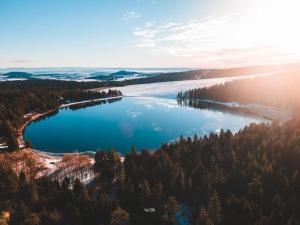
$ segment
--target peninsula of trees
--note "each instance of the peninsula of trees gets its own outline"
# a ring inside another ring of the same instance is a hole
[[[212,100],[226,102],[237,102],[243,104],[256,104],[267,105],[277,107],[282,107],[296,111],[300,111],[300,94],[299,96],[300,79],[299,72],[287,72],[285,73],[281,73],[277,75],[265,76],[248,79],[237,80],[206,88],[201,88],[189,90],[185,92],[179,92],[177,96],[179,100]]]

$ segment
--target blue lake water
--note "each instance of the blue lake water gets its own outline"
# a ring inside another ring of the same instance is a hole
[[[123,153],[127,153],[134,144],[138,150],[145,149],[154,149],[159,147],[162,143],[166,143],[174,141],[181,135],[185,136],[202,135],[220,131],[220,129],[229,129],[234,132],[251,123],[266,122],[263,119],[244,114],[223,111],[211,109],[195,109],[178,105],[175,99],[145,97],[126,97],[121,100],[110,104],[104,104],[92,106],[75,110],[69,109],[62,109],[55,115],[31,123],[24,131],[24,139],[30,139],[34,148],[39,150],[57,153],[80,151],[78,152],[92,151],[100,149],[105,150],[109,150],[113,148],[117,151]]]

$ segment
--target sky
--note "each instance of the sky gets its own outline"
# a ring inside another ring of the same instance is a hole
[[[219,68],[259,64],[266,64],[296,62],[300,62],[300,32],[299,27],[300,15],[298,11],[300,5],[299,0],[149,0],[24,0],[0,0],[0,68],[9,68],[26,67],[30,68],[43,67],[101,67],[146,68],[173,67],[206,68]]]

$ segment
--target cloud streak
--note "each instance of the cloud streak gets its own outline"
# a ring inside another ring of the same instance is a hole
[[[134,11],[130,11],[128,12],[127,12],[123,15],[122,20],[124,20],[137,19],[141,17],[141,15]]]
[[[230,47],[226,41],[226,33],[229,33],[232,29],[229,22],[230,17],[212,17],[205,20],[191,20],[185,23],[171,22],[171,21],[160,24],[148,23],[141,27],[135,28],[133,33],[138,39],[138,43],[134,46],[139,47],[155,47],[155,53],[166,53],[181,56],[192,56],[199,52],[206,51],[217,50],[223,47]]]
[[[241,24],[235,22],[235,16],[212,16],[202,20],[192,20],[185,22],[179,22],[169,21],[162,23],[147,23],[143,26],[134,28],[133,33],[137,40],[134,47],[141,48],[147,48],[151,50],[154,55],[171,55],[177,57],[191,58],[194,62],[198,63],[202,66],[206,66],[221,67],[231,65],[251,64],[262,63],[261,60],[263,60],[267,63],[271,63],[283,60],[289,61],[295,56],[289,52],[286,52],[271,45],[268,38],[261,37],[255,33],[255,28],[241,26]]]
[[[13,59],[15,60],[11,60],[10,62],[15,63],[27,63],[34,62],[32,60],[24,59]]]

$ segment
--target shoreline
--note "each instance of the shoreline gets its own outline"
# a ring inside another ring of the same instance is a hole
[[[28,114],[24,115],[24,119],[26,120],[17,130],[17,140],[18,144],[21,149],[25,147],[25,142],[23,138],[23,133],[25,129],[30,123],[35,121],[54,112],[60,108],[56,108],[43,113],[39,113],[31,115]]]
[[[118,99],[126,96],[122,95],[121,96],[109,97],[97,99],[86,100],[78,102],[69,103],[61,105],[59,108],[59,109],[69,107],[71,106],[83,104],[93,102],[98,102],[114,99]]]
[[[56,163],[58,163],[62,160],[63,156],[68,154],[71,155],[79,154],[80,155],[84,155],[88,156],[91,162],[95,159],[90,155],[92,154],[86,154],[89,152],[79,153],[57,153],[45,152],[41,150],[34,149],[30,147],[25,146],[25,141],[23,135],[25,128],[31,123],[56,111],[65,108],[72,106],[89,103],[92,102],[97,102],[106,101],[112,99],[116,99],[124,97],[123,95],[121,96],[109,97],[105,98],[86,100],[78,102],[74,102],[66,104],[62,104],[57,108],[49,110],[43,113],[29,114],[25,114],[24,116],[24,120],[25,120],[17,130],[17,142],[20,150],[23,151],[28,151],[32,153],[32,154],[36,156],[38,161],[42,161],[45,165],[47,170],[43,172],[46,173],[50,173],[54,172],[57,168]]]
[[[26,127],[31,123],[37,120],[54,112],[60,109],[66,108],[72,106],[89,103],[92,102],[98,102],[105,101],[113,99],[116,99],[124,97],[122,94],[121,96],[109,97],[104,98],[87,100],[76,102],[69,103],[60,105],[58,108],[52,109],[43,113],[31,114],[26,114],[24,115],[24,119],[26,120],[17,130],[17,141],[20,149],[25,147],[25,142],[23,138],[23,133]]]

